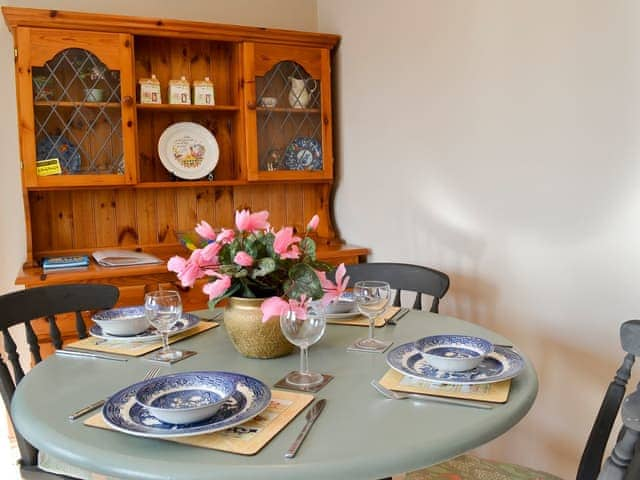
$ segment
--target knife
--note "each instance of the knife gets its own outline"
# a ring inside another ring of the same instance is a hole
[[[396,325],[399,320],[407,314],[410,310],[409,308],[400,308],[396,313],[389,318],[386,322],[387,325]]]
[[[75,350],[65,350],[57,349],[55,352],[56,355],[60,355],[64,356],[75,357],[93,358],[102,359],[125,362],[129,360],[127,358],[110,355],[106,354]]]
[[[323,410],[326,404],[326,399],[320,399],[313,404],[306,415],[306,423],[301,431],[293,443],[284,455],[285,458],[294,458],[299,448],[312,426],[315,421]]]

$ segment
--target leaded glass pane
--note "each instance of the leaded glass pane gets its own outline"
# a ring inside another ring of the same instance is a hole
[[[87,50],[73,48],[64,50],[40,67],[33,67],[32,75],[35,116],[37,161],[58,158],[63,174],[124,174],[124,159],[120,97],[120,71],[108,69],[97,57]]]
[[[280,170],[323,170],[321,117],[320,112],[321,85],[319,80],[313,78],[298,64],[292,61],[284,61],[277,64],[264,76],[256,77],[258,132],[258,143],[259,169],[263,171]]]

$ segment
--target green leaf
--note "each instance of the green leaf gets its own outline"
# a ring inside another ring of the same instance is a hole
[[[264,276],[269,274],[275,271],[276,267],[276,263],[274,259],[269,257],[265,257],[260,259],[255,263],[254,269],[250,277],[255,279],[255,278]]]
[[[300,247],[304,250],[305,254],[309,256],[312,260],[316,260],[316,245],[313,239],[309,237],[304,237],[300,242]]]
[[[324,293],[319,280],[313,268],[303,263],[299,263],[292,266],[289,271],[289,276],[290,282],[287,282],[286,290],[290,298],[300,299],[302,295],[306,295],[307,298],[318,299],[322,297]]]

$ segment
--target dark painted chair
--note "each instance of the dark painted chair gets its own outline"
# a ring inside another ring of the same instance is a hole
[[[637,440],[640,436],[640,394],[638,390],[626,398],[622,407],[623,427],[614,451],[603,466],[603,456],[613,426],[625,394],[627,384],[635,358],[640,355],[640,320],[631,320],[623,323],[620,329],[620,335],[622,347],[626,354],[606,392],[584,450],[577,472],[577,480],[638,480],[640,476],[640,444]],[[444,480],[457,479],[472,480],[506,478],[517,480],[529,480],[558,479],[555,476],[521,466],[484,460],[470,455],[463,455],[450,461],[407,474],[405,480]]]
[[[393,302],[393,306],[401,306],[401,291],[417,292],[412,309],[422,310],[422,294],[432,296],[433,300],[430,308],[431,312],[438,313],[440,301],[449,289],[449,278],[445,273],[423,266],[399,263],[361,263],[346,266],[347,273],[350,278],[349,287],[353,287],[356,281],[371,280],[387,281],[396,292]]]
[[[119,291],[116,286],[96,284],[72,284],[40,287],[17,291],[0,296],[0,330],[3,336],[4,348],[8,362],[0,357],[0,393],[10,416],[10,405],[16,386],[26,374],[20,364],[16,344],[9,331],[9,327],[24,324],[27,342],[34,364],[41,361],[40,347],[30,321],[36,319],[45,317],[49,323],[49,332],[54,348],[62,348],[61,334],[56,322],[56,315],[75,312],[77,334],[81,338],[85,338],[87,333],[81,312],[113,308],[118,299]],[[42,480],[69,478],[44,472],[37,467],[37,450],[16,431],[16,438],[20,453],[20,468],[23,479]],[[7,363],[11,364],[12,377]]]

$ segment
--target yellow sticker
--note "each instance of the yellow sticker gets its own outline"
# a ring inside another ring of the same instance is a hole
[[[36,162],[36,174],[39,176],[46,176],[60,174],[62,173],[60,163],[58,158],[50,158],[52,159],[41,160]]]

